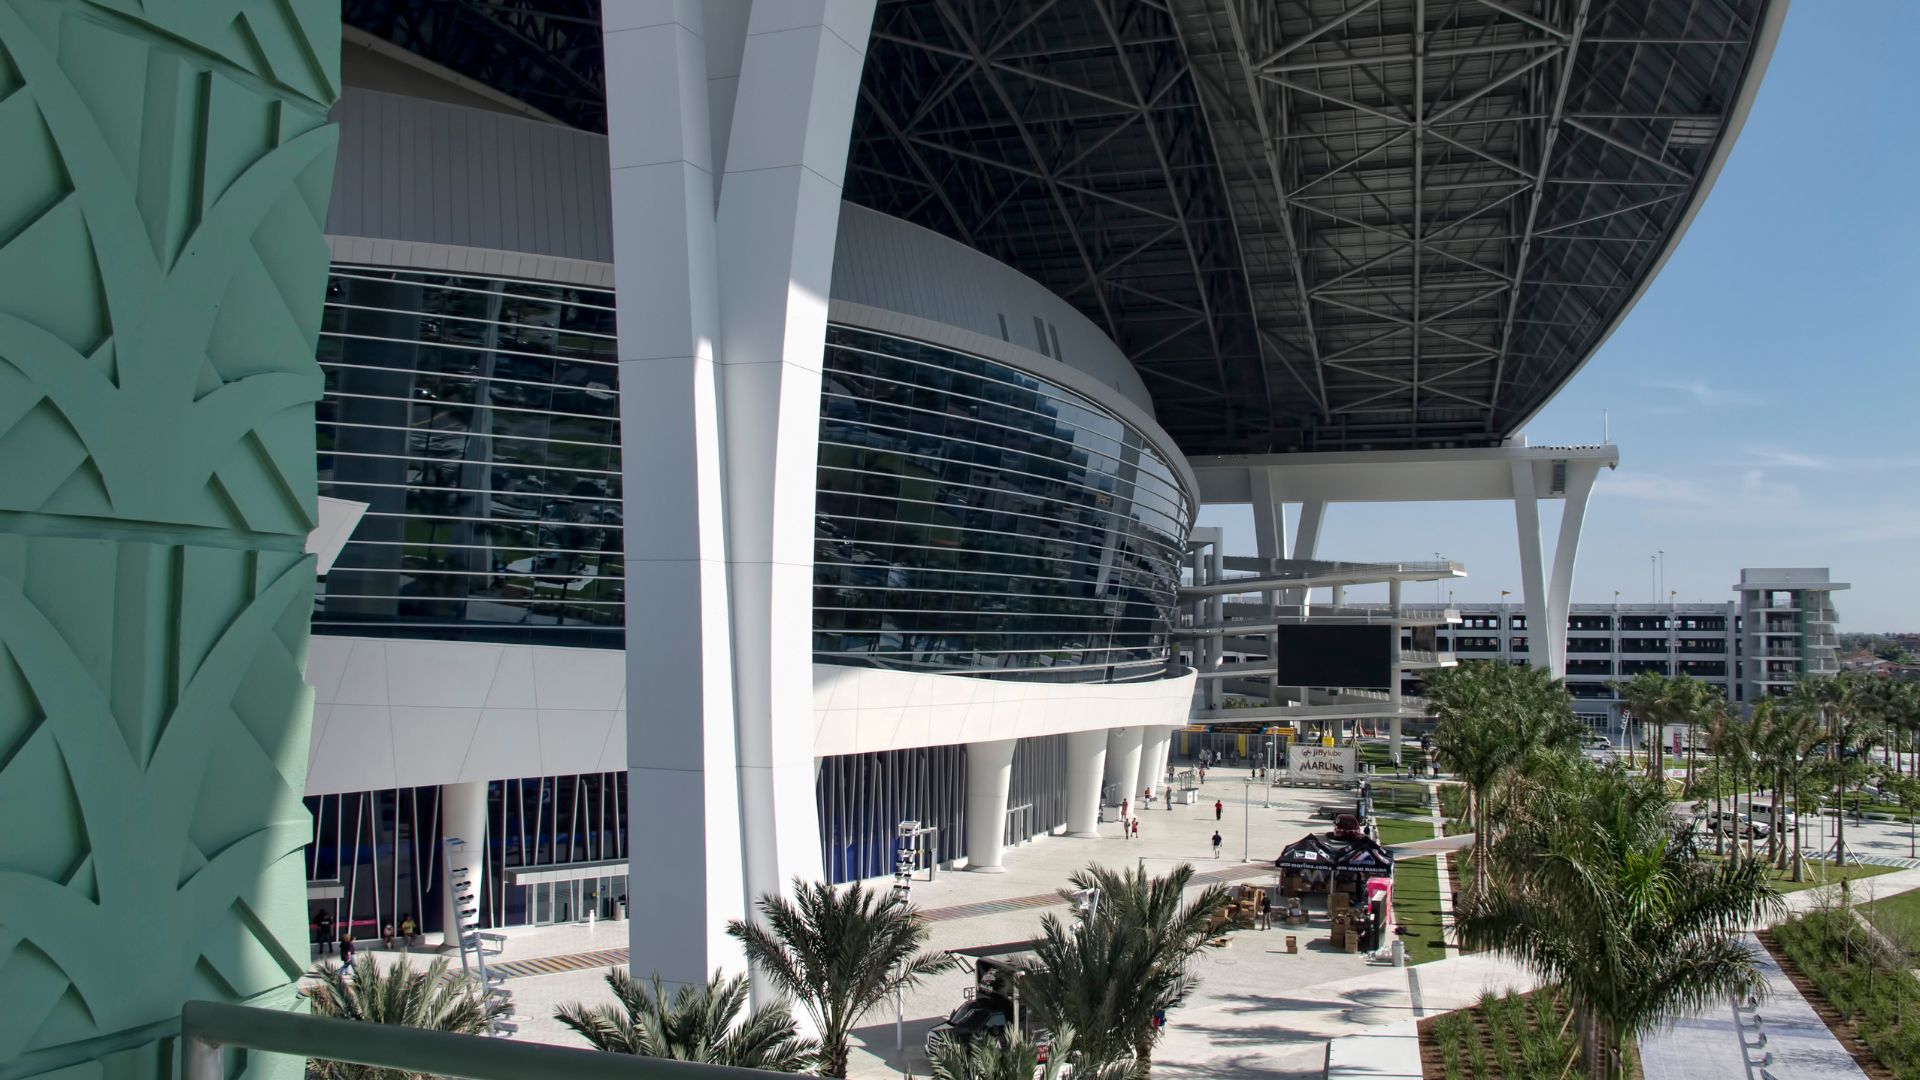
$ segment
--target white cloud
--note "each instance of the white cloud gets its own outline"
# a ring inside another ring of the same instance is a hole
[[[1746,446],[1742,448],[1740,461],[1729,463],[1732,467],[1752,467],[1825,471],[1843,470],[1852,471],[1920,470],[1920,458],[1907,456],[1871,455],[1848,457],[1810,454],[1786,448]]]

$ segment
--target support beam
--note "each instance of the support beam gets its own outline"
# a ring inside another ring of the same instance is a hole
[[[1002,862],[1012,762],[1017,744],[1015,738],[967,744],[966,845],[969,871],[984,873],[1004,873]]]
[[[822,875],[814,798],[811,645],[812,531],[822,353],[843,172],[873,0],[798,9],[780,0],[698,5],[650,5],[618,0],[603,11],[620,363],[624,491],[645,515],[630,515],[624,535],[629,597],[643,598],[650,618],[676,629],[626,652],[633,906],[649,915],[629,923],[630,965],[674,984],[703,983],[714,970],[745,968],[726,922],[750,915],[752,899]]]
[[[1537,490],[1532,463],[1516,460],[1511,465],[1514,504],[1519,546],[1522,595],[1528,622],[1529,662],[1534,666],[1545,666],[1555,678],[1564,678],[1564,663],[1556,667],[1554,663],[1555,651],[1551,644],[1555,637],[1551,632],[1547,587],[1543,569]],[[1564,642],[1564,625],[1557,637]]]
[[[1400,711],[1403,706],[1401,624],[1399,620],[1402,613],[1403,597],[1402,581],[1389,581],[1389,603],[1394,619],[1391,630],[1390,647],[1388,702],[1392,712],[1390,719],[1390,759],[1397,768],[1401,763],[1403,726]]]
[[[486,862],[485,856],[488,821],[486,796],[488,784],[482,781],[443,785],[440,789],[441,834],[444,839],[462,841],[459,845],[448,844],[443,848],[445,861],[442,876],[442,925],[444,946],[457,948],[458,909],[462,906],[451,883],[464,874],[475,903],[484,894]]]
[[[1099,816],[1101,784],[1104,778],[1109,736],[1104,728],[1090,731],[1074,732],[1067,735],[1067,788],[1066,823],[1067,835],[1075,837],[1096,837]]]
[[[1104,774],[1104,785],[1115,789],[1118,797],[1127,799],[1137,807],[1140,800],[1140,791],[1137,784],[1143,752],[1144,727],[1139,726],[1109,729],[1109,739]]]
[[[1548,587],[1548,619],[1553,632],[1549,637],[1553,651],[1553,669],[1558,677],[1564,677],[1566,669],[1566,632],[1577,551],[1585,513],[1599,467],[1597,463],[1569,463],[1558,537]]]
[[[1156,725],[1143,728],[1142,750],[1134,790],[1138,795],[1150,801],[1162,787],[1166,764],[1172,739],[1173,727],[1166,725]]]

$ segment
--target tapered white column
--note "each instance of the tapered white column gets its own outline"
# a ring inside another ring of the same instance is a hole
[[[1106,729],[1070,733],[1067,738],[1067,786],[1066,825],[1068,836],[1096,837],[1100,805],[1100,795],[1108,749],[1108,735]]]
[[[873,0],[806,5],[784,0],[715,0],[711,3],[607,0],[602,9],[620,356],[627,595],[637,636],[627,651],[632,883],[631,968],[676,983],[703,982],[715,968],[744,969],[738,946],[724,935],[728,919],[748,917],[751,898],[822,876],[812,766],[811,585],[821,366],[841,186]]]
[[[1136,779],[1133,786],[1135,795],[1150,799],[1159,791],[1165,774],[1164,770],[1172,734],[1172,726],[1156,725],[1143,728],[1142,747]]]
[[[966,843],[969,871],[986,873],[1001,873],[1011,771],[1017,740],[1008,739],[967,744]]]
[[[1104,773],[1104,785],[1116,789],[1115,798],[1126,798],[1137,804],[1141,793],[1136,785],[1142,754],[1144,728],[1139,725],[1122,728],[1109,729],[1107,755]]]
[[[458,910],[476,906],[483,893],[486,861],[484,856],[488,821],[486,799],[488,786],[485,781],[444,785],[439,789],[442,840],[460,840],[458,845],[442,843],[446,863],[443,878],[442,916],[443,940],[448,947],[457,947]],[[463,888],[447,887],[455,880],[465,876],[467,883]],[[473,898],[463,902],[458,898],[464,895]]]

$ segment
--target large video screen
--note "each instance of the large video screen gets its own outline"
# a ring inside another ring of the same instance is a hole
[[[1276,684],[1285,686],[1337,687],[1387,689],[1392,685],[1391,636],[1395,629],[1389,625],[1280,625],[1273,639],[1277,667]]]

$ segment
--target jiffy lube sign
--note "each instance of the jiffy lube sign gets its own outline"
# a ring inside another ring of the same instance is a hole
[[[1353,747],[1328,747],[1300,745],[1290,746],[1288,763],[1291,779],[1306,779],[1347,780],[1355,776],[1355,751]]]

